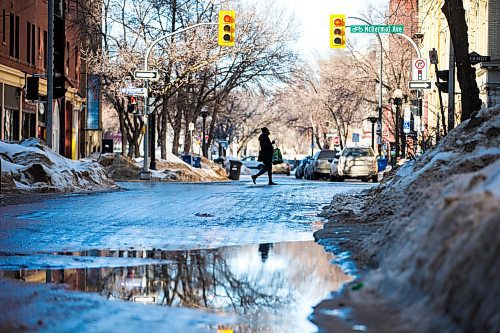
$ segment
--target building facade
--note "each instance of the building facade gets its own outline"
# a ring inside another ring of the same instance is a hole
[[[47,2],[43,0],[28,0],[22,1],[6,0],[1,2],[0,69],[0,104],[1,108],[0,139],[7,141],[16,141],[32,137],[46,140],[46,102],[47,90],[46,77],[48,50],[48,13]],[[94,112],[91,130],[88,129],[87,90],[88,75],[80,56],[83,45],[77,27],[65,19],[65,34],[59,34],[65,41],[57,41],[64,49],[63,65],[66,91],[63,97],[54,100],[52,116],[52,149],[65,157],[77,159],[100,149],[100,136],[94,133],[100,133],[101,126],[99,84],[92,86],[99,94],[93,96],[97,101],[98,109]],[[34,75],[39,75],[39,101],[30,101],[26,100],[27,78]],[[77,9],[75,4],[66,0],[64,13],[71,14]],[[55,1],[56,7],[59,1]]]
[[[493,61],[473,65],[476,69],[476,78],[480,92],[480,97],[483,103],[482,107],[490,107],[500,103],[500,0],[463,0],[468,28],[469,44],[469,52],[475,52],[484,56],[489,55]],[[450,66],[450,48],[451,40],[447,21],[442,11],[444,0],[426,0],[419,2],[419,19],[423,36],[420,45],[423,55],[427,58],[430,50],[436,49],[438,56],[438,70],[447,70]],[[426,91],[424,102],[424,113],[428,116],[428,128],[442,127],[443,120],[447,124],[449,97],[448,93],[442,93],[443,106],[445,119],[441,119],[439,92],[434,86],[432,90]],[[461,112],[460,89],[458,82],[455,82],[455,123],[459,122]],[[436,72],[433,65],[429,70],[429,81],[436,82]]]

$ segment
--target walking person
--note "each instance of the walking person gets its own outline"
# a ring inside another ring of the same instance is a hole
[[[263,162],[264,166],[256,175],[252,175],[252,179],[254,184],[256,184],[256,180],[258,177],[268,171],[269,185],[278,185],[272,181],[272,170],[273,144],[269,137],[270,133],[269,128],[265,127],[261,129],[262,133],[259,137],[260,147],[259,156],[257,160]]]

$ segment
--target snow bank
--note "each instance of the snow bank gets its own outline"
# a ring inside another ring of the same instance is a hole
[[[0,142],[1,180],[2,191],[15,192],[33,191],[36,192],[61,192],[84,191],[103,189],[115,188],[116,186],[112,180],[107,176],[103,168],[97,163],[89,161],[75,161],[61,156],[51,150],[37,139],[22,140],[19,144],[12,143]]]
[[[316,233],[315,237],[322,242],[328,242],[338,224],[362,228],[366,226],[375,227],[378,231],[363,238],[354,250],[361,253],[372,270],[363,278],[365,287],[358,291],[348,291],[343,297],[357,300],[376,294],[391,301],[404,312],[405,320],[414,332],[500,332],[500,286],[497,275],[500,270],[500,177],[500,107],[482,110],[470,120],[463,123],[447,135],[436,147],[413,162],[406,164],[379,186],[370,190],[354,201],[346,197],[336,198],[326,212],[334,212],[326,230]],[[340,208],[344,210],[343,214],[338,213]]]
[[[27,284],[0,277],[0,300],[2,307],[0,314],[0,326],[3,332],[152,332],[178,332],[201,333],[214,332],[219,325],[234,325],[235,318],[219,313],[211,313],[198,309],[168,307],[117,300],[111,302],[97,293],[85,293],[65,290],[63,286],[42,284]]]
[[[181,159],[173,154],[169,153],[166,160],[156,159],[157,170],[151,170],[152,174],[152,178],[162,181],[181,181],[196,182],[219,181],[227,180],[227,175],[224,169],[217,164],[205,158],[201,161],[202,168],[195,168],[186,163]],[[139,175],[143,165],[143,158],[134,160],[118,154],[103,154],[97,160],[106,170],[111,177],[115,180],[119,180],[123,181],[139,179]]]

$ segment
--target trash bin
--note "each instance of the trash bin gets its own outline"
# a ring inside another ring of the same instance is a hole
[[[113,139],[102,139],[102,152],[103,154],[108,153],[112,153],[114,152],[113,147],[114,146]]]
[[[381,158],[377,160],[378,168],[378,172],[382,172],[386,168],[388,163],[388,159],[386,158]]]
[[[230,160],[230,167],[229,178],[232,180],[239,180],[240,176],[242,162],[240,161],[234,160]]]
[[[197,168],[201,168],[201,157],[195,156],[193,158],[193,167]]]
[[[182,155],[181,158],[183,161],[189,165],[192,165],[192,156],[190,155]]]

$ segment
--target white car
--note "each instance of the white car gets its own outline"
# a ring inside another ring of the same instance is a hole
[[[374,183],[378,181],[378,169],[377,160],[374,152],[371,147],[357,146],[353,147],[347,147],[342,152],[338,162],[338,179],[342,181],[346,178],[358,178],[367,181],[371,179]]]
[[[243,164],[245,166],[250,169],[255,169],[259,170],[263,165],[263,163],[259,161],[258,160],[258,156],[248,156],[241,159],[241,161]]]

